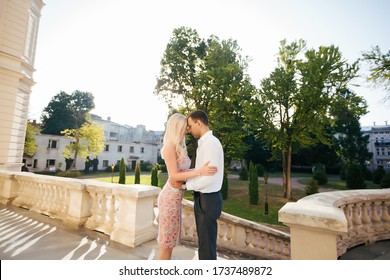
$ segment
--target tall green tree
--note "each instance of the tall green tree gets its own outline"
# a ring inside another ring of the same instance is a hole
[[[75,90],[72,94],[67,94],[66,92],[62,91],[53,97],[47,106],[45,107],[41,116],[42,128],[41,133],[48,134],[61,135],[61,131],[68,129],[79,129],[87,120],[87,115],[91,110],[95,108],[94,99],[92,93]]]
[[[345,164],[358,164],[363,167],[366,161],[371,159],[372,155],[368,150],[367,146],[369,142],[369,135],[363,135],[359,120],[361,115],[367,114],[367,106],[362,97],[358,96],[348,89],[347,89],[338,96],[338,106],[333,107],[332,114],[334,117],[333,134],[335,135],[334,140],[334,145],[336,152],[343,162]]]
[[[368,80],[378,87],[382,87],[387,93],[384,99],[390,102],[390,50],[386,53],[382,53],[379,46],[375,46],[369,51],[363,52],[363,61],[367,62],[369,66],[369,74],[367,78]]]
[[[259,202],[259,190],[258,176],[257,169],[253,163],[251,162],[250,161],[249,168],[249,175],[250,173],[249,180],[250,178],[249,185],[249,203],[252,205],[257,205]]]
[[[140,184],[140,182],[141,170],[140,165],[137,161],[135,168],[135,179],[134,184]]]
[[[119,169],[119,178],[118,183],[121,184],[125,184],[126,182],[126,165],[123,157],[122,157],[120,162]]]
[[[301,147],[313,146],[318,141],[327,143],[326,128],[331,121],[330,108],[337,105],[335,101],[341,90],[345,89],[350,81],[357,76],[358,67],[356,62],[350,65],[344,60],[338,48],[334,46],[321,46],[318,50],[312,49],[307,50],[305,40],[294,41],[289,45],[284,39],[280,45],[277,68],[268,77],[262,80],[260,89],[248,103],[247,110],[248,121],[253,129],[257,131],[258,138],[263,139],[271,147],[274,158],[278,158],[282,161],[284,196],[288,199],[292,199],[291,184],[291,160],[293,151]]]
[[[35,140],[35,134],[36,136],[39,132],[39,129],[31,124],[30,122],[27,122],[25,139],[24,146],[24,155],[30,157],[31,157],[38,151],[38,147]]]
[[[246,149],[246,145],[242,140],[245,135],[242,104],[244,100],[248,100],[254,87],[250,83],[249,77],[246,73],[249,58],[241,56],[239,47],[236,41],[230,39],[221,41],[217,36],[211,36],[207,39],[200,38],[196,30],[190,28],[182,27],[173,30],[173,34],[167,46],[161,61],[161,69],[155,90],[155,94],[162,97],[170,107],[176,106],[182,108],[181,113],[186,114],[195,109],[202,109],[209,115],[211,128],[216,136],[221,140],[225,153],[225,160],[227,164],[232,158],[240,158]]]
[[[63,153],[64,157],[68,159],[73,158],[73,162],[70,168],[74,168],[78,157],[86,158],[90,154],[99,154],[103,151],[105,142],[104,131],[103,127],[96,124],[89,120],[77,129],[66,129],[61,132],[62,134],[72,140],[71,144],[66,145],[65,149]]]

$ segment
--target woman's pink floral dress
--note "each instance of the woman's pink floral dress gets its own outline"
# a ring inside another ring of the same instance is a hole
[[[173,248],[179,244],[181,229],[182,205],[182,201],[184,190],[175,188],[169,185],[167,180],[167,182],[160,193],[158,197],[159,221],[158,244],[163,247],[168,247]],[[187,157],[178,160],[178,171],[186,171],[190,168],[191,160]]]

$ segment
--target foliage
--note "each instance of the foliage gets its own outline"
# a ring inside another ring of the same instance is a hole
[[[156,164],[151,170],[151,186],[156,186],[157,188],[158,184],[158,165]]]
[[[264,175],[264,170],[265,172],[264,167],[262,164],[256,164],[255,166],[257,170],[258,175],[259,177],[263,177]]]
[[[105,139],[103,127],[100,126],[88,120],[80,128],[76,129],[66,129],[60,132],[73,141],[70,144],[66,145],[65,149],[63,152],[64,157],[68,159],[73,157],[73,162],[72,167],[74,167],[76,163],[78,157],[86,158],[90,154],[98,154],[102,152],[104,148]]]
[[[313,179],[313,181],[312,179],[306,187],[305,186],[305,191],[306,195],[311,195],[317,193],[318,193],[318,184],[317,180]]]
[[[389,172],[387,173],[382,177],[381,184],[380,183],[381,188],[390,188],[390,174]]]
[[[363,189],[367,187],[366,183],[365,182],[365,174],[363,169],[361,165],[354,163],[356,164],[348,164],[347,175],[346,177],[347,179],[346,185],[347,183],[347,188],[352,189]]]
[[[25,139],[24,146],[24,155],[27,156],[32,157],[38,151],[38,147],[35,140],[35,134],[36,136],[39,132],[39,129],[31,124],[30,122],[27,122]]]
[[[313,175],[313,180],[316,180],[319,186],[320,185],[326,185],[328,181],[328,177],[325,171],[315,171]]]
[[[140,164],[137,162],[135,168],[135,175],[134,184],[140,184],[140,180],[141,172]]]
[[[223,179],[221,190],[221,192],[223,200],[226,200],[228,197],[228,184],[227,171],[225,168]]]
[[[373,175],[373,183],[376,184],[380,184],[383,177],[386,173],[383,167],[381,166],[378,167],[378,168],[374,170]]]
[[[369,135],[363,135],[359,121],[360,115],[367,113],[367,106],[365,102],[363,102],[362,98],[357,96],[348,89],[342,92],[343,97],[339,99],[340,104],[333,109],[334,123],[333,130],[334,137],[333,140],[333,145],[337,154],[344,163],[357,163],[361,165],[364,165],[366,161],[371,159],[372,155],[368,150]]]
[[[240,159],[247,148],[243,140],[245,136],[243,110],[242,104],[244,100],[248,100],[254,88],[249,81],[249,77],[245,72],[248,67],[248,57],[241,57],[239,45],[233,40],[220,40],[215,36],[211,36],[207,39],[200,38],[196,30],[184,27],[173,29],[173,34],[166,48],[161,61],[161,68],[154,94],[161,96],[166,101],[170,108],[177,106],[182,108],[181,113],[186,114],[195,109],[205,110],[209,117],[211,127],[215,136],[220,139],[224,150],[225,162],[229,162],[233,159]]]
[[[70,95],[63,91],[53,97],[47,106],[45,107],[41,116],[42,128],[41,133],[48,134],[61,135],[61,131],[68,129],[79,129],[87,120],[87,115],[91,110],[95,108],[93,95],[88,92],[82,92],[77,90]]]
[[[293,152],[302,147],[309,147],[315,145],[318,141],[328,145],[326,128],[331,122],[332,118],[331,114],[333,108],[344,104],[336,101],[342,98],[341,92],[346,89],[349,82],[356,77],[358,69],[356,62],[350,65],[344,60],[338,48],[332,45],[328,47],[322,45],[318,50],[312,49],[306,51],[306,42],[302,40],[296,41],[288,45],[284,39],[279,50],[278,65],[269,77],[262,80],[260,89],[246,105],[246,115],[251,127],[257,131],[258,139],[263,139],[272,150],[274,159],[280,159],[282,163],[285,195],[286,198],[291,198],[291,160]]]
[[[245,165],[243,165],[240,170],[239,173],[239,179],[242,180],[247,181],[248,179],[248,171]]]
[[[61,171],[56,173],[56,176],[63,177],[76,178],[82,176],[82,173],[80,171],[76,170],[69,171],[69,170],[67,171]]]
[[[118,184],[125,184],[126,180],[126,165],[123,157],[122,156],[119,166],[119,177]]]
[[[255,166],[252,162],[250,162],[249,169],[250,176],[249,187],[249,201],[251,205],[257,205],[259,202],[259,190],[258,175],[257,170]]]
[[[368,76],[367,80],[373,83],[374,86],[381,87],[388,92],[384,99],[388,101],[390,100],[390,50],[385,54],[382,53],[379,46],[375,46],[369,51],[363,52],[363,60],[369,64],[369,71],[370,75]]]

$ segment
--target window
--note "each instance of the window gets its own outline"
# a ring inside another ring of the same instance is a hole
[[[38,28],[38,20],[34,15],[30,14],[29,16],[28,23],[26,38],[25,45],[24,56],[28,59],[32,61],[33,60],[35,51],[37,34]]]
[[[108,153],[109,149],[109,145],[105,145],[105,151],[107,151]]]
[[[57,147],[57,140],[49,140],[48,145],[48,147],[46,148],[51,149],[56,149]]]
[[[130,146],[130,153],[134,153],[134,146]]]
[[[141,147],[140,150],[141,153],[144,153],[145,149],[144,151],[144,147]]]
[[[122,152],[122,145],[119,145],[117,150],[118,152]]]
[[[36,159],[34,159],[33,164],[33,168],[37,168],[38,164],[38,160]]]
[[[103,160],[102,165],[103,163],[103,168],[107,168],[109,165],[108,160]]]
[[[55,159],[47,159],[46,164],[46,168],[48,168],[52,166],[55,166]]]

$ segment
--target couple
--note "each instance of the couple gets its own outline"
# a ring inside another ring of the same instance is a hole
[[[204,111],[198,110],[191,113],[187,118],[180,114],[176,113],[171,116],[167,123],[161,154],[166,164],[169,177],[158,198],[159,220],[159,231],[158,235],[159,251],[156,259],[171,259],[173,249],[179,242],[181,229],[182,201],[184,191],[181,185],[185,184],[187,189],[193,191],[194,197],[194,208],[199,248],[198,252],[200,260],[216,260],[217,220],[220,216],[222,208],[222,196],[220,190],[222,185],[224,168],[224,155],[220,141],[214,136],[208,126],[208,116]],[[191,133],[198,141],[195,168],[189,169],[191,162],[187,154],[185,139],[186,133]]]

